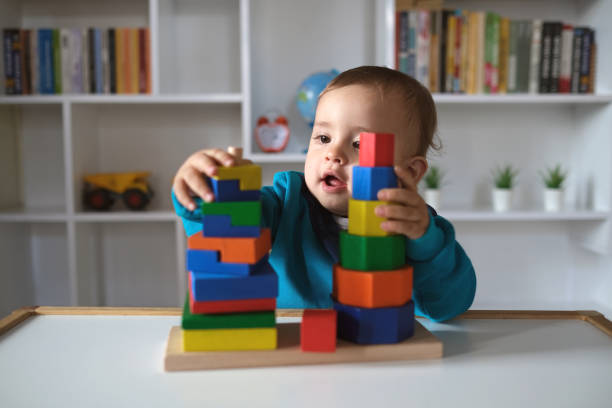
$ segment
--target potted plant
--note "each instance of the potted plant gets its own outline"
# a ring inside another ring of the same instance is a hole
[[[440,205],[440,191],[441,183],[443,176],[442,172],[438,166],[431,166],[423,179],[426,187],[425,192],[425,199],[426,203],[432,207],[437,211]]]
[[[546,211],[559,211],[563,210],[564,194],[563,184],[567,176],[567,172],[563,172],[561,165],[557,164],[554,168],[547,168],[546,173],[541,172],[542,179],[546,187],[544,191],[544,204]]]
[[[494,184],[495,188],[493,190],[493,207],[496,212],[509,211],[512,205],[513,189],[516,183],[516,177],[518,173],[510,164],[503,167],[499,167],[494,170]]]

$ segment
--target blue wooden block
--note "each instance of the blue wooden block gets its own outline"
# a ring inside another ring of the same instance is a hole
[[[247,276],[262,266],[261,264],[268,262],[268,254],[264,255],[256,264],[238,263],[228,263],[220,261],[220,255],[219,251],[209,250],[201,250],[187,249],[186,260],[186,269],[189,271],[199,273],[224,275],[241,276]]]
[[[352,181],[353,183],[352,198],[359,200],[376,201],[378,200],[377,195],[378,191],[385,188],[397,188],[398,186],[396,174],[394,172],[393,167],[370,167],[354,166],[353,169]]]
[[[334,301],[334,309],[338,311],[337,330],[338,337],[359,344],[388,344],[400,342],[410,337],[414,334],[414,304],[412,300],[400,307],[380,308],[362,308],[345,305]]]
[[[251,226],[247,225],[239,226],[235,226],[231,225],[231,215],[203,215],[202,220],[203,228],[202,232],[204,237],[259,237],[261,232],[261,226]]]
[[[212,189],[215,197],[215,201],[221,202],[242,201],[259,201],[261,194],[261,190],[240,190],[239,180],[218,180],[211,178],[207,178],[209,185]]]
[[[278,279],[276,274],[268,262],[264,262],[254,269],[250,275],[246,276],[236,276],[193,272],[190,271],[192,283],[192,294],[195,301],[209,301],[250,299],[275,298],[278,296]]]

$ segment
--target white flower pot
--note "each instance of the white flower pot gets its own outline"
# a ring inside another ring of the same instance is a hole
[[[425,192],[425,200],[427,204],[435,209],[436,211],[439,210],[440,202],[440,190],[438,189],[426,189]]]
[[[544,191],[544,206],[546,211],[553,212],[561,211],[563,209],[564,199],[564,189],[558,189],[546,188]]]
[[[494,211],[499,212],[503,212],[511,210],[512,205],[513,189],[504,189],[494,188],[492,196],[493,203],[493,207]]]

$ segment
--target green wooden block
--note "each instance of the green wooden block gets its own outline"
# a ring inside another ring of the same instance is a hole
[[[188,297],[185,302],[182,318],[182,328],[187,330],[192,329],[216,329],[249,328],[275,327],[275,311],[251,312],[228,314],[191,314]]]
[[[346,231],[340,231],[340,263],[343,268],[363,271],[388,270],[396,269],[406,264],[405,253],[405,236],[401,235],[379,236],[362,236],[350,234]]]
[[[209,203],[205,202],[202,203],[201,210],[203,215],[231,215],[231,226],[259,226],[261,219],[261,201],[241,201],[237,202],[213,202]]]

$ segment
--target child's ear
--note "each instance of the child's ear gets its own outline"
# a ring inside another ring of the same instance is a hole
[[[406,168],[410,173],[415,181],[417,185],[425,174],[428,168],[428,162],[424,157],[420,156],[415,156],[410,158],[406,164]]]

